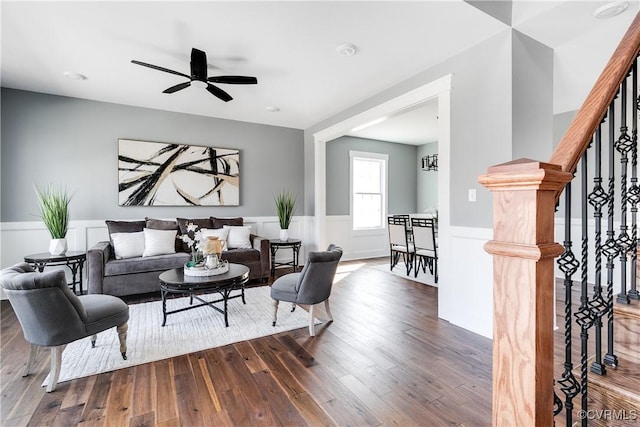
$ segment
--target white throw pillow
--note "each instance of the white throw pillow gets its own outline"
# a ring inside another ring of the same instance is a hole
[[[219,239],[224,241],[223,250],[224,251],[228,250],[227,244],[229,232],[229,229],[225,228],[215,229],[208,229],[204,228],[200,230],[201,234],[201,238],[204,243],[207,237],[215,236]]]
[[[144,237],[144,250],[142,256],[144,257],[175,253],[175,246],[177,230],[161,230],[145,228],[143,229]]]
[[[120,259],[138,257],[142,256],[145,248],[145,239],[144,232],[121,233],[113,233],[110,235],[114,246],[114,250],[116,259]]]
[[[244,249],[252,247],[250,242],[251,226],[232,226],[224,225],[223,228],[229,230],[229,233],[227,241],[227,246],[229,249],[240,248]]]

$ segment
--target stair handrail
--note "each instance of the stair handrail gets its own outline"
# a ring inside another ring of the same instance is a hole
[[[591,142],[594,133],[604,117],[622,82],[627,75],[640,50],[640,11],[634,19],[606,66],[603,70],[551,157],[549,163],[561,166],[562,170],[566,172],[575,172],[577,164]]]
[[[563,253],[565,248],[554,241],[554,208],[560,194],[572,179],[578,163],[591,142],[592,136],[603,119],[622,82],[640,51],[640,13],[638,13],[613,54],[552,156],[548,164],[525,158],[490,167],[478,180],[493,193],[493,239],[485,245],[485,250],[493,256],[494,308],[492,426],[528,425],[549,426],[553,424],[554,396],[553,392],[554,324],[554,258]]]

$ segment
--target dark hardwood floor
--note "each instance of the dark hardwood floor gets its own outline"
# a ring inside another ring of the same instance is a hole
[[[343,262],[337,275],[331,299],[334,323],[319,325],[316,338],[310,338],[306,328],[58,384],[56,392],[48,393],[40,385],[48,372],[49,352],[40,352],[35,373],[25,378],[20,376],[29,351],[9,302],[2,301],[1,314],[0,378],[1,382],[0,423],[4,426],[109,426],[310,425],[487,426],[491,424],[491,341],[437,318],[437,289],[379,271],[371,266],[388,262],[387,257],[375,260]]]

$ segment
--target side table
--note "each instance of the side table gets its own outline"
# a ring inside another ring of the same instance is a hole
[[[276,267],[283,266],[289,266],[289,265],[293,267],[293,272],[297,272],[299,254],[301,246],[301,239],[289,239],[286,241],[278,240],[270,240],[271,262],[271,276],[274,276]],[[293,253],[292,256],[292,260],[287,262],[276,262],[275,258],[276,254],[280,248],[291,248]]]
[[[41,253],[29,255],[24,257],[24,261],[30,264],[40,272],[43,272],[46,266],[56,266],[63,265],[69,268],[72,274],[72,282],[68,284],[73,290],[74,293],[78,294],[76,290],[76,285],[79,285],[79,294],[83,294],[83,267],[86,260],[86,252],[80,251],[68,251],[64,254],[58,255],[53,255],[49,253]]]

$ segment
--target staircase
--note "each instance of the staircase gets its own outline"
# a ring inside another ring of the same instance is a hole
[[[520,159],[491,167],[477,180],[493,193],[493,239],[485,244],[485,250],[493,256],[494,306],[493,374],[493,427],[515,426],[640,426],[640,308],[638,280],[640,276],[640,148],[637,140],[640,126],[640,14],[638,13],[548,162]],[[555,257],[564,276],[564,308],[558,312],[564,317],[563,357],[554,359]],[[561,233],[564,237],[562,244],[556,243],[557,206],[565,213]],[[562,374],[554,379],[554,366],[562,368]]]
[[[614,303],[614,344],[618,360],[617,369],[608,368],[605,376],[590,375],[588,383],[589,417],[589,425],[596,426],[640,426],[640,300],[631,300],[629,305]]]

